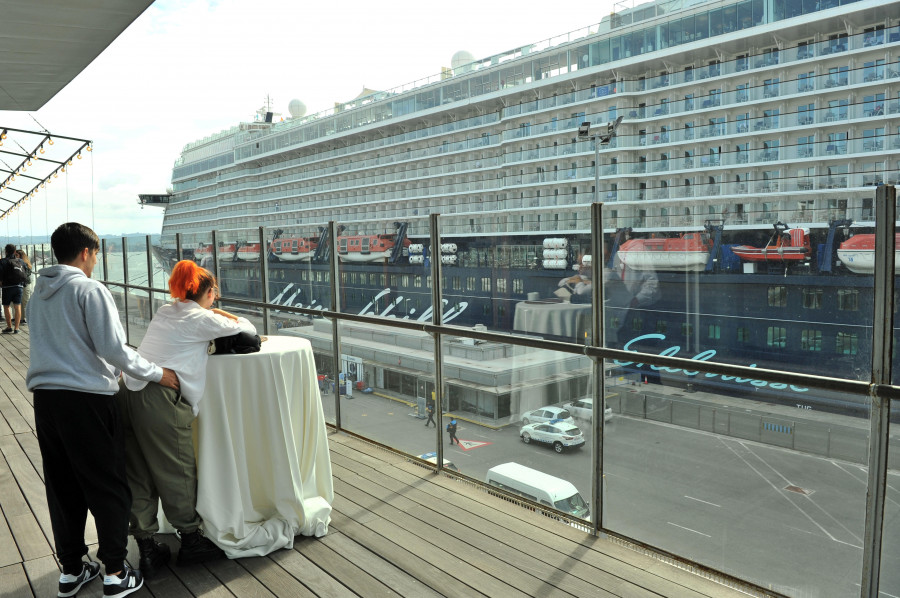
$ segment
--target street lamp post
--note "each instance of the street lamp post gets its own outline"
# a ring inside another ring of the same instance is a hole
[[[585,139],[588,138],[594,142],[594,152],[595,156],[594,167],[594,183],[593,203],[599,202],[599,148],[601,144],[607,145],[615,135],[618,127],[623,120],[623,116],[619,116],[613,121],[609,121],[603,127],[598,127],[598,131],[591,135],[591,121],[584,122],[579,126],[578,133],[579,138]]]

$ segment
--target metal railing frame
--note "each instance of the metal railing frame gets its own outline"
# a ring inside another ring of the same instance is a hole
[[[445,335],[587,356],[593,360],[595,413],[603,413],[605,408],[603,364],[605,360],[640,361],[647,364],[736,377],[747,377],[772,383],[790,384],[869,397],[871,407],[868,478],[861,590],[861,598],[874,598],[878,596],[890,426],[889,420],[891,401],[900,398],[900,386],[892,384],[891,358],[894,303],[894,228],[882,223],[896,222],[896,188],[882,185],[876,192],[876,263],[883,265],[875,270],[874,321],[883,325],[874,327],[872,377],[868,382],[703,361],[700,369],[697,360],[606,348],[599,341],[603,338],[602,259],[592,259],[593,286],[592,298],[599,315],[592,322],[592,338],[585,345],[510,334],[475,330],[442,323],[442,268],[440,262],[440,214],[430,214],[432,258],[431,263],[433,312],[430,323],[379,317],[340,312],[339,297],[340,274],[336,250],[330,253],[331,310],[278,305],[279,311],[307,316],[324,317],[332,322],[332,357],[336,373],[341,366],[340,323],[345,322],[365,323],[392,328],[422,331],[434,337],[434,348],[437,458],[434,470],[439,473],[443,470],[443,400],[442,339]],[[593,417],[590,533],[622,538],[641,546],[647,546],[603,527],[603,417]],[[123,282],[108,281],[109,257],[105,240],[101,243],[103,282],[109,287],[122,289],[125,295],[124,306],[126,322],[129,314],[127,295],[132,290],[167,294],[167,289],[153,287],[151,245],[147,236],[148,285],[129,284],[126,237],[122,239]],[[265,333],[269,330],[268,278],[264,228],[259,228],[262,293],[262,301],[225,297],[220,300],[228,304],[262,311]],[[592,205],[592,256],[602,256],[602,202]],[[771,591],[652,547],[647,547],[696,569],[710,571],[765,594]],[[339,387],[334,385],[335,428],[342,431]],[[212,231],[213,269],[218,276],[219,267],[216,231]],[[328,233],[333,247],[337,248],[337,226],[330,221]],[[31,255],[40,255],[47,262],[45,245],[31,247]],[[178,259],[183,257],[181,234],[175,236]]]

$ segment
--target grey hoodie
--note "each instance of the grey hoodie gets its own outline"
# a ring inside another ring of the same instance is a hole
[[[118,389],[117,377],[122,370],[135,378],[157,382],[163,377],[162,368],[148,361],[126,345],[126,336],[111,294],[107,288],[99,282],[87,277],[82,270],[69,265],[56,265],[41,270],[27,309],[30,337],[30,362],[26,380],[28,389],[63,389],[97,394],[114,395]]]

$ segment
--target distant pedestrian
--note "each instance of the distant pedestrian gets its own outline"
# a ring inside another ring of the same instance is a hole
[[[457,426],[457,422],[454,418],[447,424],[446,429],[449,435],[450,445],[452,446],[454,439],[458,445],[460,445],[460,441],[456,436]]]
[[[427,402],[426,410],[428,418],[424,427],[428,427],[430,423],[436,427],[436,423],[433,417],[434,416],[435,408],[434,402],[435,401],[431,400]]]
[[[22,249],[16,250],[16,255],[25,263],[27,280],[24,284],[21,307],[21,319],[20,324],[27,324],[26,315],[27,305],[32,293],[35,281],[35,276],[32,265],[26,253]]]

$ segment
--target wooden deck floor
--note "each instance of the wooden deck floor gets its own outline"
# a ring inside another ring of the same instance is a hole
[[[327,536],[320,539],[297,537],[293,550],[282,550],[265,557],[228,560],[183,569],[173,564],[134,595],[178,598],[191,596],[230,597],[457,596],[461,597],[568,596],[673,597],[688,598],[748,596],[740,592],[607,539],[595,537],[492,496],[471,483],[433,473],[401,456],[342,433],[331,433],[330,443],[336,495],[332,523]],[[31,396],[24,384],[30,342],[26,326],[19,335],[0,335],[0,595],[4,598],[55,597],[59,577],[42,477],[41,457],[35,433]],[[94,580],[78,594],[82,597],[102,597],[102,583]],[[89,517],[86,541],[96,550],[96,533]],[[173,536],[160,536],[176,553],[178,542]],[[131,539],[129,561],[136,564],[136,547]]]

